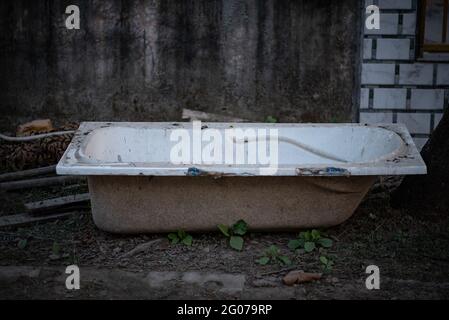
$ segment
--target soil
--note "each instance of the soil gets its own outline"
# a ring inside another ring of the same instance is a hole
[[[118,299],[175,299],[182,298],[205,299],[221,298],[311,299],[449,299],[449,216],[447,212],[419,211],[391,208],[389,204],[390,188],[381,184],[372,190],[351,218],[341,225],[321,231],[334,241],[332,247],[308,253],[301,251],[293,252],[287,246],[288,242],[296,237],[298,233],[250,233],[246,235],[244,249],[240,252],[232,250],[224,237],[217,232],[194,234],[191,248],[181,244],[171,245],[164,234],[130,236],[109,234],[100,230],[94,224],[88,209],[64,219],[16,228],[0,228],[0,299]],[[0,215],[19,213],[23,210],[23,203],[88,190],[85,185],[74,187],[56,187],[27,191],[0,193]],[[323,254],[334,262],[332,269],[323,273],[322,280],[290,287],[282,284],[282,277],[290,270],[303,270],[307,272],[324,272],[319,258]],[[287,267],[274,264],[262,266],[255,262],[271,244],[278,246],[283,254],[289,256],[293,264]],[[65,267],[72,264],[80,266],[81,290],[67,290],[65,286]],[[366,269],[371,264],[380,268],[380,290],[368,290],[365,285]],[[137,246],[160,238],[146,250],[130,255],[126,255]]]

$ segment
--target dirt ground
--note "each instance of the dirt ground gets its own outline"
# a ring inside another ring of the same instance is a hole
[[[381,184],[371,191],[352,217],[341,225],[321,231],[334,241],[331,248],[307,253],[302,250],[293,253],[287,246],[288,242],[296,237],[297,233],[250,233],[246,235],[244,249],[240,253],[231,249],[223,236],[218,233],[193,234],[193,243],[191,247],[169,244],[166,234],[128,236],[108,234],[95,227],[88,209],[64,219],[18,228],[0,228],[0,299],[117,299],[178,299],[182,298],[201,299],[227,298],[231,299],[449,299],[449,213],[404,211],[391,208],[389,204],[389,189]],[[23,211],[23,203],[87,190],[87,186],[76,187],[53,187],[41,190],[0,193],[1,216]],[[324,272],[319,258],[323,254],[334,262],[332,269],[324,273],[321,280],[289,287],[282,283],[282,278],[290,269],[311,272]],[[275,245],[292,260],[292,265],[284,267],[273,264],[262,266],[255,262],[270,245]],[[81,268],[81,290],[67,290],[65,286],[65,267],[75,263]],[[367,290],[365,284],[367,265],[377,265],[380,269],[380,290]],[[139,245],[157,240],[146,250],[133,254],[128,253]]]

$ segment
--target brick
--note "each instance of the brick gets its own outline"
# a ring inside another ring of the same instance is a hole
[[[367,109],[369,106],[369,89],[365,88],[363,88],[361,89],[360,104],[360,108],[365,109]]]
[[[397,123],[402,123],[406,125],[411,134],[430,134],[430,123],[431,115],[426,113],[397,113]]]
[[[441,120],[442,119],[443,113],[435,113],[434,116],[434,130],[437,127]]]
[[[366,63],[362,65],[362,84],[391,85],[395,83],[395,64],[380,64]]]
[[[415,35],[416,33],[416,14],[414,13],[410,13],[412,14],[403,14],[403,18],[402,33],[404,35]]]
[[[410,39],[378,39],[377,44],[376,59],[385,60],[410,60]]]
[[[363,59],[371,59],[372,57],[372,46],[373,40],[371,39],[364,39],[363,54]]]
[[[373,107],[377,109],[406,109],[406,105],[407,89],[384,89],[379,88],[374,90],[374,94]]]
[[[398,26],[399,16],[398,14],[382,13],[380,15],[380,29],[374,29],[370,30],[366,28],[366,24],[365,27],[365,34],[370,35],[394,35],[398,34]],[[365,24],[365,19],[364,22]]]
[[[438,64],[437,67],[437,85],[449,85],[449,64]]]
[[[415,63],[417,64],[401,64],[400,66],[399,83],[406,85],[432,85],[433,81],[433,64]]]
[[[375,113],[361,112],[360,115],[360,123],[374,124],[381,123],[392,123],[393,121],[393,115],[392,113],[380,112]]]
[[[428,139],[429,138],[413,138],[416,148],[417,146],[418,151],[421,151],[424,146],[427,143]]]
[[[410,0],[379,0],[379,7],[382,9],[402,9],[406,10],[408,9],[412,9],[412,1]]]
[[[444,105],[444,90],[436,89],[412,89],[411,96],[410,107],[413,109],[434,109],[439,110],[443,109]]]

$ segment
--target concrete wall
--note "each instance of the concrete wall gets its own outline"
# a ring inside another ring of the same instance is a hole
[[[132,121],[179,120],[183,107],[199,110],[220,113],[262,121],[269,115],[277,117],[281,121],[325,122],[355,120],[357,116],[359,85],[358,80],[360,33],[360,2],[356,0],[247,1],[229,0],[166,1],[159,0],[125,1],[71,1],[35,1],[9,0],[0,2],[0,110],[3,126],[38,117],[48,117],[58,120],[123,120]],[[65,26],[65,7],[71,4],[79,5],[81,12],[81,30],[67,30]]]
[[[417,59],[415,52],[417,26],[417,0],[367,0],[365,5],[376,4],[381,8],[380,30],[365,30],[364,34],[360,122],[369,123],[405,123],[419,148],[423,146],[431,133],[441,120],[444,108],[448,108],[449,84],[449,61],[436,61],[432,59]]]

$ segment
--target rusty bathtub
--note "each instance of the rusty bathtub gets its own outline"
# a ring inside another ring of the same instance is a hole
[[[207,141],[200,140],[200,152],[190,145],[193,155],[191,159],[174,163],[172,158],[173,148],[177,142],[171,139],[173,133],[181,130],[185,133],[195,135],[192,123],[169,123],[83,122],[57,166],[58,174],[87,176],[91,198],[93,218],[98,227],[109,232],[122,233],[164,232],[177,230],[200,231],[215,230],[218,223],[231,224],[240,219],[244,219],[252,230],[288,230],[302,228],[331,226],[341,223],[351,216],[375,180],[376,176],[426,174],[426,167],[405,126],[398,124],[375,125],[353,124],[263,124],[202,123],[200,131],[212,129],[219,133],[231,128],[276,130],[278,139],[277,148],[276,170],[261,170],[262,165],[252,163],[204,163],[195,158],[195,153],[201,152]],[[245,138],[239,142],[248,148],[257,141]],[[234,139],[235,149],[239,143]],[[246,148],[243,155],[248,155]]]

